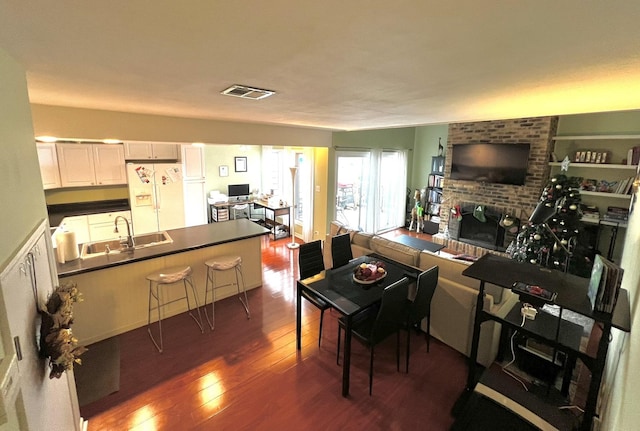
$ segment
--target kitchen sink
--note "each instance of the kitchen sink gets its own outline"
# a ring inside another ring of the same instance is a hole
[[[105,255],[131,251],[137,249],[145,248],[174,242],[166,231],[162,231],[133,236],[134,245],[133,249],[128,249],[121,243],[119,239],[114,239],[87,243],[83,244],[81,254],[82,259]]]
[[[152,246],[174,242],[166,231],[162,231],[146,234],[136,235],[133,237],[134,241],[134,248],[140,248]]]

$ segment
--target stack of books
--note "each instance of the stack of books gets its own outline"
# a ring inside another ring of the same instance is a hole
[[[612,313],[618,297],[623,274],[623,269],[600,255],[596,255],[589,284],[588,294],[591,304],[593,310],[599,312]]]
[[[606,214],[603,215],[603,220],[614,222],[624,223],[628,221],[629,211],[627,208],[621,207],[614,207],[610,206],[607,210]]]
[[[581,221],[587,222],[598,223],[600,218],[599,211],[598,207],[591,205],[581,204],[581,208],[582,216]]]

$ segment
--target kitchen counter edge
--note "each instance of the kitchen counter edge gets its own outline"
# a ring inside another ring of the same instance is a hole
[[[171,230],[167,230],[173,241],[172,243],[137,249],[130,252],[115,253],[83,259],[77,259],[63,264],[57,263],[58,277],[62,278],[84,273],[91,272],[155,258],[242,240],[267,235],[271,231],[246,219],[241,219],[220,223],[216,223]]]

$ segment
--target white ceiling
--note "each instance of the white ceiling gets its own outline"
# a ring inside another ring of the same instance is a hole
[[[337,1],[157,0],[67,1],[0,0],[0,46],[26,68],[31,103],[198,118],[246,121],[346,130],[368,129],[464,121],[621,110],[640,109],[640,1],[546,0],[509,2],[493,0]],[[219,93],[233,83],[275,90],[277,95],[258,101],[223,96]]]

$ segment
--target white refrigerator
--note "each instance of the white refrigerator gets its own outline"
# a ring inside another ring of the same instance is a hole
[[[127,170],[130,202],[133,228],[135,235],[171,229],[181,228],[185,226],[185,215],[182,164],[177,163],[127,163]]]

